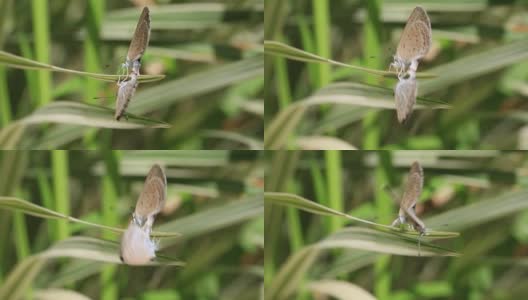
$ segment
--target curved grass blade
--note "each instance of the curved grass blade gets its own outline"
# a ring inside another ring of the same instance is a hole
[[[294,60],[306,62],[325,63],[338,66],[343,67],[354,69],[360,71],[366,72],[372,74],[383,76],[388,76],[392,77],[397,78],[397,73],[395,72],[383,71],[356,66],[351,65],[325,58],[319,56],[296,48],[279,42],[273,41],[264,41],[264,45],[265,53],[269,55],[273,55],[288,58]],[[417,73],[417,78],[428,78],[435,77],[436,75],[425,73]]]
[[[293,104],[280,111],[279,113],[272,121],[265,130],[264,137],[264,149],[275,150],[281,149],[286,143],[291,134],[294,130],[304,115],[307,109],[304,105],[297,105]]]
[[[440,75],[436,78],[420,83],[419,94],[424,95],[443,90],[450,85],[460,83],[468,80],[500,69],[505,67],[528,59],[528,39],[520,39],[520,40],[496,47],[480,53],[467,56],[431,69],[434,73]]]
[[[40,62],[29,59],[6,52],[0,50],[0,64],[4,64],[10,67],[22,69],[45,70],[68,73],[85,76],[104,81],[112,82],[116,82],[120,79],[124,79],[122,75],[115,75],[94,73],[86,72],[63,68]],[[138,81],[141,83],[157,81],[162,80],[166,75],[142,75],[138,77]]]
[[[158,227],[159,230],[170,232],[176,230],[183,235],[178,240],[170,239],[161,241],[160,249],[163,249],[181,241],[183,239],[190,239],[194,237],[214,231],[222,229],[229,226],[262,216],[264,211],[264,203],[260,195],[251,199],[239,200],[197,213],[169,222],[163,224]]]
[[[328,280],[313,281],[307,284],[308,289],[318,294],[330,296],[340,300],[376,300],[376,297],[375,297],[367,291],[358,285],[349,282],[336,280],[332,280],[328,279]]]
[[[114,109],[101,106],[82,103],[63,101],[55,101],[38,109],[31,114],[18,121],[19,123],[24,124],[58,123],[62,124],[79,125],[100,128],[125,129],[152,128],[169,128],[170,124],[145,118],[127,113],[128,120],[118,121],[114,120]]]
[[[517,213],[524,210],[528,209],[528,189],[518,191],[510,192],[488,199],[480,201],[436,215],[425,220],[426,224],[430,226],[443,226],[447,229],[458,230],[462,230],[473,227],[500,218]]]
[[[391,109],[396,109],[393,92],[391,89],[359,83],[335,83],[327,86],[308,98],[297,102],[280,111],[267,127],[265,131],[264,145],[265,149],[270,149],[274,150],[283,148],[302,118],[307,109],[313,106],[332,104],[341,104],[380,109],[380,108]],[[414,109],[447,109],[452,107],[445,102],[427,99],[419,97]]]
[[[62,219],[102,229],[111,231],[117,233],[123,233],[125,229],[107,226],[86,221],[62,214],[52,210],[27,201],[13,197],[0,197],[0,209],[5,209],[19,211],[23,212],[23,213],[42,218],[51,219]],[[181,236],[181,233],[171,232],[162,232],[152,231],[151,236],[159,238],[169,238]]]
[[[257,13],[261,13],[263,5],[252,4],[241,6],[232,6],[222,3],[195,3],[190,2],[188,3],[166,4],[158,6],[152,6],[151,11],[152,18],[155,20],[155,30],[176,30],[185,29],[185,30],[214,28],[231,21],[235,21],[248,20]],[[131,28],[137,20],[137,9],[124,8],[109,12],[106,17],[101,31],[103,34],[103,39],[114,39],[120,37],[120,33]]]
[[[426,241],[422,241],[419,247],[417,237],[408,237],[396,232],[390,232],[375,230],[370,228],[354,227],[347,227],[333,234],[316,244],[316,248],[327,249],[344,248],[360,250],[397,255],[410,256],[458,256],[456,252],[437,246]]]
[[[35,300],[90,300],[90,298],[78,292],[71,290],[62,289],[54,288],[50,288],[48,289],[41,289],[34,291],[33,295]]]
[[[319,254],[319,250],[313,247],[304,247],[290,256],[273,278],[273,281],[266,287],[265,300],[275,300],[290,299],[290,296],[299,288],[301,280],[302,280],[308,270],[314,262]]]
[[[144,89],[135,94],[134,99],[130,104],[128,111],[138,114],[144,114],[154,111],[166,108],[173,104],[191,99],[196,95],[200,95],[246,80],[260,76],[262,76],[264,67],[263,57],[260,55],[249,57],[237,62],[230,63],[216,67],[181,78],[166,82],[147,89]],[[59,148],[65,144],[81,137],[85,132],[86,128],[78,126],[66,126],[62,125],[51,129],[52,133],[43,140],[37,142],[37,146],[41,148]],[[64,132],[67,132],[68,138],[64,138]]]
[[[336,249],[348,249],[408,256],[418,256],[418,252],[420,251],[421,256],[457,256],[457,253],[434,245],[426,242],[422,242],[421,249],[418,249],[416,238],[407,237],[403,237],[396,233],[382,232],[368,228],[350,227],[341,230],[314,244],[302,248],[290,256],[282,266],[266,290],[266,299],[289,299],[298,290],[301,285],[300,283],[309,269],[316,261],[317,256],[325,251],[330,252]]]
[[[35,256],[30,256],[19,262],[2,282],[0,286],[0,299],[5,299],[16,300],[21,299],[30,287],[34,279],[47,262]]]
[[[247,146],[249,150],[262,150],[263,146],[261,142],[255,139],[248,137],[242,135],[234,132],[223,131],[219,130],[208,130],[203,132],[204,137],[223,139],[239,143]]]
[[[60,241],[48,249],[38,254],[39,257],[50,258],[67,257],[85,259],[102,262],[119,264],[123,264],[119,257],[119,243],[90,237],[86,237],[76,236]],[[170,259],[164,256],[163,258],[157,259],[144,265],[147,266],[159,265],[184,266],[183,262]]]
[[[387,225],[373,222],[355,217],[332,209],[297,195],[287,193],[265,192],[264,194],[265,200],[274,204],[291,206],[309,212],[321,215],[334,216],[342,217],[374,227],[376,229],[387,232],[388,231],[400,234],[406,236],[418,236],[421,234],[417,231],[403,230]],[[428,229],[427,234],[424,238],[432,239],[443,238],[449,238],[458,236],[460,234],[456,232],[435,231]]]
[[[300,136],[295,139],[295,143],[300,149],[305,150],[357,150],[357,148],[351,145],[345,141],[338,138],[333,137],[329,136]]]

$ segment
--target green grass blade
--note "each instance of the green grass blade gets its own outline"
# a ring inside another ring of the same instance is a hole
[[[62,289],[54,288],[48,288],[46,289],[41,289],[34,291],[33,295],[35,299],[42,300],[67,300],[65,299],[74,300],[90,300],[90,298],[78,292],[71,290]]]
[[[430,70],[439,76],[433,79],[421,82],[418,93],[421,95],[429,94],[433,92],[444,90],[451,85],[464,82],[468,80],[500,69],[505,67],[528,59],[528,39],[522,39],[487,50],[480,53],[470,55],[448,63],[441,65]]]
[[[4,51],[0,51],[0,64],[4,64],[10,67],[22,69],[45,70],[58,72],[75,74],[93,78],[98,80],[110,82],[116,82],[120,79],[124,79],[124,77],[119,75],[102,74],[96,73],[86,72],[63,68],[40,62],[29,59],[9,53]],[[151,82],[161,80],[166,76],[163,75],[140,75],[138,78],[138,82],[143,83],[147,82]]]
[[[139,114],[142,114],[164,108],[195,95],[204,94],[211,91],[231,85],[238,82],[262,76],[263,72],[263,59],[262,55],[256,55],[239,61],[223,65],[204,72],[196,73],[183,78],[170,81],[145,90],[140,91],[134,96],[134,101],[130,103],[129,111]]]
[[[237,143],[245,145],[249,150],[263,150],[263,145],[261,141],[233,132],[224,131],[218,130],[207,130],[202,134],[206,137],[210,138],[223,139],[228,141],[232,141]]]
[[[396,109],[395,104],[393,90],[386,88],[359,83],[335,83],[327,86],[308,98],[298,101],[282,110],[279,113],[266,127],[264,142],[265,149],[279,149],[285,146],[289,136],[293,134],[294,131],[307,109],[316,106],[324,106],[329,104],[336,105],[349,105],[359,107],[365,107],[379,109]],[[413,109],[448,109],[452,107],[444,102],[436,100],[432,100],[419,97]]]
[[[123,233],[125,229],[97,224],[79,219],[59,213],[55,211],[24,200],[12,197],[0,197],[0,209],[4,209],[18,211],[37,217],[51,219],[60,219],[83,224],[88,226],[111,231],[117,233]],[[180,233],[172,232],[163,232],[153,231],[151,235],[154,237],[163,238],[176,237],[181,235]]]
[[[119,121],[114,120],[114,109],[101,106],[82,103],[63,101],[56,101],[36,110],[30,115],[25,117],[19,121],[19,123],[29,125],[48,123],[66,124],[87,126],[97,128],[127,129],[150,128],[170,128],[169,124],[159,121],[157,121],[127,113],[128,120],[125,118]]]
[[[265,298],[267,300],[275,300],[290,299],[290,297],[299,287],[299,285],[304,276],[316,259],[319,253],[318,249],[311,247],[305,247],[291,255],[288,259],[282,266],[278,272],[273,278],[273,281],[266,287]]]
[[[315,136],[298,136],[294,141],[295,145],[302,150],[357,150],[357,148],[342,140],[341,139],[329,136],[319,136],[313,135]]]
[[[397,73],[395,72],[384,71],[372,69],[351,65],[326,58],[307,52],[285,44],[275,41],[264,41],[264,47],[266,55],[272,55],[279,56],[299,61],[317,63],[324,63],[333,65],[343,67],[349,68],[368,73],[377,75],[397,78]],[[417,78],[430,78],[437,76],[432,74],[426,73],[416,73]]]
[[[65,257],[85,259],[94,261],[117,264],[123,264],[119,257],[119,243],[95,238],[76,236],[60,241],[48,249],[36,255],[42,258],[54,258]],[[158,265],[169,266],[184,266],[183,262],[174,260],[170,260],[164,257],[145,264],[145,266],[153,266]]]
[[[326,280],[312,281],[307,284],[307,288],[311,291],[316,293],[320,295],[325,295],[333,297],[340,300],[353,300],[357,299],[366,300],[374,300],[378,299],[360,286],[349,282],[337,280],[332,280],[328,279]]]
[[[336,249],[343,249],[360,250],[372,252],[385,253],[396,255],[418,256],[418,250],[422,256],[457,256],[457,253],[434,245],[427,242],[421,241],[420,249],[418,247],[417,238],[403,237],[397,233],[383,232],[367,228],[349,227],[341,230],[314,244],[306,247],[296,252],[288,258],[270,284],[267,290],[266,299],[289,299],[301,286],[299,283],[308,270],[316,261],[316,257],[320,254],[327,252],[331,252]]]
[[[172,221],[166,223],[159,226],[158,230],[170,232],[176,230],[183,235],[179,240],[170,240],[162,241],[161,248],[167,247],[181,241],[181,239],[190,239],[194,237],[221,229],[262,215],[264,210],[264,203],[260,197],[256,197],[253,199],[239,200],[197,213]]]
[[[319,249],[329,249],[344,248],[360,250],[397,255],[410,256],[457,256],[457,253],[432,244],[422,239],[420,241],[420,249],[418,246],[418,237],[405,237],[396,232],[386,232],[375,230],[370,228],[352,227],[347,227],[333,234],[316,244]]]
[[[386,230],[399,233],[403,235],[417,236],[420,233],[413,231],[400,231],[400,230],[388,225],[376,223],[349,215],[309,200],[297,195],[287,193],[265,192],[264,197],[265,200],[274,204],[281,205],[291,206],[314,214],[330,216],[338,216],[367,225],[372,226],[376,229],[381,230]],[[459,235],[457,232],[449,232],[430,230],[428,229],[427,234],[427,238],[446,238],[455,237]]]
[[[528,190],[525,189],[517,191],[511,192],[488,199],[480,201],[442,213],[424,220],[429,226],[442,226],[447,230],[462,230],[473,227],[500,218],[528,209]]]

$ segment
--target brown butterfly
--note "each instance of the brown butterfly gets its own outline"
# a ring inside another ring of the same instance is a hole
[[[131,72],[130,79],[124,81],[120,81],[117,86],[119,86],[117,95],[116,104],[115,114],[114,116],[115,120],[119,121],[121,117],[125,116],[126,118],[125,112],[126,114],[126,109],[138,86],[137,75],[135,72]]]
[[[159,165],[155,164],[150,170],[146,178],[143,189],[137,201],[133,217],[137,224],[142,227],[146,224],[152,226],[155,216],[161,211],[164,206],[166,198],[166,191],[167,181],[163,170]]]
[[[403,73],[405,73],[408,67],[415,72],[418,66],[418,60],[424,57],[428,52],[432,43],[432,33],[430,20],[424,8],[417,6],[414,9],[408,19],[405,27],[401,35],[397,50],[394,56],[394,61],[391,63],[391,67],[395,67],[398,72],[398,77],[401,77]]]
[[[128,68],[132,67],[135,72],[139,74],[140,61],[148,45],[150,36],[150,12],[148,7],[144,7],[139,19],[132,39],[130,44],[125,63],[125,67]]]
[[[417,92],[417,81],[413,72],[410,72],[409,78],[401,78],[397,84],[395,88],[395,103],[397,114],[397,118],[399,123],[403,123],[410,115],[416,102]]]
[[[125,114],[126,109],[138,85],[138,78],[140,70],[140,65],[141,58],[148,46],[150,34],[150,13],[148,7],[144,7],[139,19],[133,36],[130,44],[125,63],[122,65],[126,70],[126,77],[130,77],[128,75],[129,68],[132,68],[130,78],[118,81],[118,91],[116,103],[115,120],[119,121],[121,117]]]
[[[163,170],[159,165],[155,164],[150,170],[146,178],[143,189],[137,201],[133,217],[128,226],[121,239],[120,258],[124,263],[131,265],[141,265],[146,264],[156,257],[155,253],[158,247],[157,243],[150,239],[150,235],[155,216],[160,212],[165,203],[167,181]]]
[[[424,177],[422,168],[418,162],[413,162],[407,180],[402,198],[400,204],[400,208],[398,218],[391,225],[397,227],[401,224],[406,224],[409,217],[412,227],[423,235],[426,233],[426,228],[424,223],[415,215],[415,206],[421,194],[423,186],[423,179]]]

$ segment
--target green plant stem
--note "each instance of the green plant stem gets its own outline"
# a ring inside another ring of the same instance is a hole
[[[67,215],[71,215],[70,206],[70,197],[68,179],[68,152],[63,150],[52,150],[52,164],[54,184],[55,207],[57,212]],[[58,220],[56,234],[55,236],[57,240],[63,240],[70,236],[68,224],[67,220]]]
[[[328,198],[328,206],[333,209],[339,211],[344,211],[343,206],[343,191],[341,171],[341,152],[334,150],[325,151],[325,157],[327,174]],[[343,219],[336,217],[330,217],[329,219],[328,232],[331,233],[336,231],[343,226]]]
[[[36,59],[41,62],[48,63],[50,62],[50,57],[49,53],[51,46],[49,36],[49,22],[48,11],[49,1],[41,0],[33,0],[32,3],[33,29],[34,34],[35,50]],[[39,106],[43,106],[51,101],[51,75],[49,71],[38,71],[38,86],[39,88],[37,101]]]
[[[118,224],[119,216],[117,208],[118,207],[119,191],[119,172],[118,167],[119,165],[117,152],[108,150],[104,152],[105,162],[105,167],[106,171],[102,178],[102,183],[103,189],[101,207],[102,205],[102,214],[105,225],[110,226],[115,226]],[[114,279],[117,270],[116,266],[109,265],[102,268],[101,279],[101,299],[106,300],[115,299],[119,298],[118,292],[119,290],[117,283]],[[115,234],[108,232],[103,232],[103,239],[115,239]]]
[[[84,59],[85,71],[96,73],[101,73],[101,61],[99,51],[100,53],[101,46],[99,34],[101,26],[101,22],[104,11],[104,1],[90,0],[88,2],[87,17],[87,25],[86,27],[87,37],[84,41]],[[87,78],[85,80],[84,98],[88,103],[97,104],[97,94],[101,89],[101,82]],[[91,149],[95,149],[97,146],[96,134],[98,130],[92,129],[86,133],[84,141],[87,148]]]
[[[55,210],[53,199],[53,195],[51,186],[49,182],[43,169],[37,169],[37,181],[39,189],[40,197],[42,201],[42,205],[48,209]],[[54,236],[54,231],[52,226],[50,226],[52,222],[56,222],[50,220],[47,224],[49,236]],[[55,224],[57,223],[52,223]]]
[[[380,10],[381,4],[377,1],[373,0],[371,1],[367,1],[367,7],[368,17],[363,28],[363,34],[365,38],[363,51],[364,57],[364,62],[367,67],[375,69],[380,69],[382,64],[382,56],[381,45],[382,33],[381,35],[382,28],[380,20]],[[363,149],[368,150],[380,149],[381,131],[379,121],[380,112],[374,111],[368,113],[363,120],[364,136],[363,145]],[[371,75],[367,75],[367,83],[374,84],[376,83],[378,79]]]
[[[316,43],[316,54],[329,59],[331,56],[330,30],[329,9],[329,4],[328,0],[312,0],[314,16],[315,41]],[[331,81],[331,66],[324,64],[318,64],[319,73],[318,81],[316,86],[321,87],[327,84]]]
[[[9,91],[8,80],[6,74],[6,68],[0,65],[0,127],[5,127],[11,122],[12,118],[11,111],[12,111],[9,96]]]
[[[384,184],[390,183],[390,171],[393,170],[391,156],[391,152],[387,151],[381,151],[378,153],[379,163],[375,170],[376,186],[375,196],[376,202],[375,201],[377,216],[381,224],[388,224],[390,221],[390,217],[392,210],[391,200],[384,189]],[[375,284],[374,288],[375,294],[379,299],[391,299],[391,280],[392,278],[390,268],[391,256],[383,255],[376,261],[374,269],[378,279]]]

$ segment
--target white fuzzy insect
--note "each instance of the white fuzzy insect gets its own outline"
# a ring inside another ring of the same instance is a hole
[[[129,265],[141,265],[146,264],[153,260],[156,257],[155,252],[158,246],[155,242],[150,239],[150,227],[141,227],[133,220],[132,220],[123,235],[121,241],[121,245],[120,260]]]
[[[397,114],[397,118],[400,123],[403,123],[410,115],[416,102],[417,92],[418,87],[414,72],[409,70],[409,78],[400,78],[395,88],[395,103]]]

